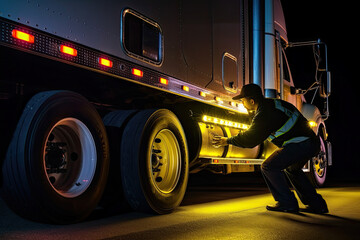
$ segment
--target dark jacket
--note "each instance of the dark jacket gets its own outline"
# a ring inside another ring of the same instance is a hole
[[[311,138],[316,137],[315,133],[312,130],[304,116],[299,112],[295,106],[285,101],[277,99],[263,99],[259,104],[259,106],[252,121],[250,128],[246,132],[241,132],[236,136],[227,139],[227,143],[246,148],[251,148],[256,146],[268,139],[278,147],[284,147],[286,144],[299,142]]]

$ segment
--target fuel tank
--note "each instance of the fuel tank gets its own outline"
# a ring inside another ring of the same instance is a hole
[[[251,148],[243,148],[231,145],[223,147],[216,147],[212,145],[212,140],[214,136],[218,136],[229,137],[235,136],[241,131],[245,130],[233,127],[219,125],[210,123],[198,122],[199,127],[201,132],[202,139],[201,145],[201,149],[199,154],[199,158],[213,157],[232,158],[239,158],[254,159],[258,157],[260,152],[260,147],[258,146]]]

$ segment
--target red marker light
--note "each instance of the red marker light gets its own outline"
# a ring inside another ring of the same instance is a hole
[[[159,80],[161,84],[168,85],[168,79],[163,78],[159,78],[161,79]]]
[[[77,56],[77,50],[75,49],[64,45],[60,45],[60,52],[61,52],[68,55],[75,56],[73,57]]]
[[[13,30],[12,31],[12,36],[17,39],[30,43],[34,43],[34,39],[35,39],[33,35],[26,33],[15,29]]]
[[[219,160],[217,159],[213,159],[213,163],[219,163]]]
[[[99,64],[100,64],[107,67],[112,67],[113,66],[113,62],[107,59],[103,58],[99,58]]]
[[[143,71],[142,71],[138,69],[133,68],[132,70],[132,74],[139,77],[143,77]]]

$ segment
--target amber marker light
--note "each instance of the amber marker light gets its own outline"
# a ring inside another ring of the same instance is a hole
[[[214,97],[215,101],[217,101],[219,103],[223,103],[223,100],[219,97]]]
[[[189,90],[190,90],[188,86],[183,85],[182,88],[183,91],[189,92]]]
[[[77,56],[77,50],[71,47],[66,46],[64,45],[60,45],[60,52],[61,52],[68,55],[75,56],[73,57]]]
[[[309,121],[308,123],[310,127],[316,127],[317,125],[318,124],[314,121]]]
[[[99,64],[103,66],[110,67],[110,69],[113,65],[113,62],[108,59],[104,58],[99,58]]]
[[[168,79],[162,78],[161,77],[159,81],[161,84],[168,85]]]
[[[139,70],[140,69],[133,68],[132,70],[132,74],[139,77],[143,77],[143,71]]]
[[[206,97],[206,93],[201,91],[199,91],[199,95],[205,98]]]
[[[12,36],[17,39],[30,43],[34,43],[34,39],[35,39],[33,35],[26,33],[15,29],[13,30],[12,31]]]

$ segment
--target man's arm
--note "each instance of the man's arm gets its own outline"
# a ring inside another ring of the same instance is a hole
[[[274,131],[273,127],[275,119],[269,119],[269,114],[261,113],[259,113],[259,114],[255,116],[250,127],[247,131],[241,132],[237,135],[233,137],[227,139],[227,144],[231,144],[237,146],[245,148],[252,148],[260,144],[266,140],[270,134]]]

